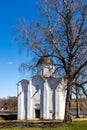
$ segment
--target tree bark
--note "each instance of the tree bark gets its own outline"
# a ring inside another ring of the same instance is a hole
[[[80,88],[76,87],[76,117],[79,118],[80,112],[79,100],[78,99],[79,89]]]
[[[71,122],[72,121],[71,110],[71,90],[72,86],[71,83],[73,83],[69,80],[67,84],[67,89],[66,100],[65,109],[65,113],[64,122]]]

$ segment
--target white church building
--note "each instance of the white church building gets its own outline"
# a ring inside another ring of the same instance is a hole
[[[35,76],[28,80],[24,79],[18,82],[17,86],[18,98],[18,120],[27,120],[44,119],[59,119],[63,120],[64,118],[65,108],[66,92],[65,87],[66,89],[66,79],[65,81],[62,77],[61,79],[57,78],[53,75],[54,70],[53,61],[49,58],[45,56],[39,60],[37,64],[39,72],[40,73],[36,76]]]

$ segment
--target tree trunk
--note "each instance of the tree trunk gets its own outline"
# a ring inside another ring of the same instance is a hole
[[[72,121],[71,110],[71,85],[72,87],[71,82],[68,81],[67,85],[67,89],[66,100],[65,109],[65,113],[64,122],[71,122]]]
[[[79,118],[80,112],[79,100],[78,99],[79,89],[80,88],[76,87],[76,117]]]

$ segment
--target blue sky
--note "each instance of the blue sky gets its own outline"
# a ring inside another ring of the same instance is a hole
[[[25,57],[27,56],[25,54],[19,55],[18,50],[18,46],[16,44],[12,44],[12,37],[13,39],[12,30],[13,26],[15,26],[17,22],[17,19],[21,18],[25,18],[28,21],[33,21],[37,20],[38,12],[36,5],[37,0],[0,0],[0,98],[5,98],[9,96],[16,96],[17,94],[17,87],[16,85],[18,81],[24,78],[29,78],[30,74],[28,75],[24,75],[19,73],[18,70],[19,64],[27,60],[28,60],[29,57]]]

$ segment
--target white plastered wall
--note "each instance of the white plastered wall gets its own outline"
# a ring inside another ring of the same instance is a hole
[[[25,82],[25,80],[18,83],[18,119],[23,120],[28,119],[26,120],[31,120],[35,119],[35,114],[36,104],[39,104],[40,114],[40,118],[45,119],[51,119],[56,118],[54,119],[59,119],[63,120],[64,118],[65,106],[66,92],[64,88],[65,86],[65,81],[63,80],[61,80],[61,84],[60,82],[59,84],[57,79],[52,79],[44,78],[40,76],[37,76],[32,78],[29,81],[29,83],[27,83],[28,81],[26,80]]]

